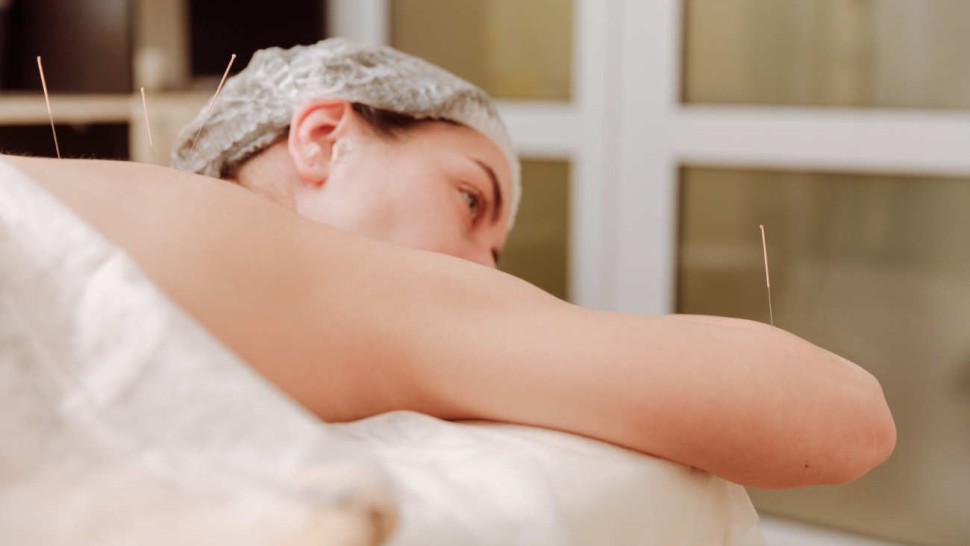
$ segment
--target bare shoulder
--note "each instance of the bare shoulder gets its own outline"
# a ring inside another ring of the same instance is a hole
[[[257,263],[257,255],[262,256],[256,273],[271,261],[301,255],[295,247],[306,246],[311,239],[321,253],[327,250],[328,228],[313,225],[287,210],[231,183],[163,167],[129,162],[86,160],[62,160],[16,157],[5,157],[7,161],[20,170],[109,240],[125,250],[145,271],[178,299],[178,289],[191,282],[208,282],[211,275],[233,269],[238,271],[240,264]]]
[[[139,217],[148,221],[157,216],[176,216],[196,223],[206,216],[244,214],[255,209],[271,210],[241,188],[218,180],[159,166],[117,161],[85,160],[66,160],[5,156],[5,159],[111,239],[116,238],[119,222],[136,222]]]

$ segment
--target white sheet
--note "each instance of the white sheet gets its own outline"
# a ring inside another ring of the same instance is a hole
[[[50,196],[0,160],[0,541],[0,545],[113,544],[288,544],[295,539],[315,539],[314,544],[379,544],[381,519],[392,520],[395,512],[385,476],[365,451],[321,426],[317,420],[267,385],[156,289],[130,260]]]
[[[409,412],[396,412],[345,425],[323,425],[271,388],[166,298],[127,257],[17,171],[0,160],[0,454],[0,544],[187,544],[208,542],[243,544],[366,544],[379,542],[398,514],[398,526],[388,542],[393,545],[532,545],[761,544],[755,513],[742,488],[698,471],[595,441],[553,431],[490,423],[451,423]]]

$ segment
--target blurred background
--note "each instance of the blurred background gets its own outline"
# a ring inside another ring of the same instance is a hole
[[[330,35],[388,44],[429,59],[483,87],[497,99],[523,160],[525,199],[501,267],[565,299],[590,307],[642,313],[703,313],[769,321],[759,223],[766,227],[776,325],[858,362],[881,380],[897,422],[899,447],[888,462],[850,486],[751,492],[769,545],[970,544],[970,56],[970,4],[965,0],[610,0],[279,0],[252,11],[230,0],[0,0],[0,150],[52,157],[55,153],[35,59],[42,54],[62,154],[167,164],[171,142],[182,126],[209,102],[232,52],[239,55],[232,72],[242,70],[255,48],[310,43]],[[150,147],[140,97],[145,87],[154,140]]]

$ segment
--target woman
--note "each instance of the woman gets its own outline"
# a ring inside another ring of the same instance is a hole
[[[289,129],[258,144],[204,140],[207,130],[218,134],[220,124],[204,128],[193,154],[256,156],[227,172],[284,207],[237,186],[169,169],[126,163],[5,158],[132,256],[169,296],[262,375],[326,421],[347,421],[403,408],[447,419],[488,419],[551,428],[604,440],[711,472],[742,485],[771,488],[852,481],[887,458],[894,446],[896,430],[877,381],[858,366],[783,331],[748,321],[711,317],[623,315],[582,309],[553,298],[521,280],[470,262],[492,265],[505,236],[518,198],[514,160],[488,122],[469,114],[467,123],[428,121],[389,135],[381,132],[351,100],[326,97],[310,108],[296,108]]]

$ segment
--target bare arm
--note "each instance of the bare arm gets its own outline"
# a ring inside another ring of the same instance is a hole
[[[445,418],[491,419],[553,428],[604,440],[706,470],[742,484],[765,488],[851,481],[888,457],[895,443],[895,429],[878,382],[860,367],[785,332],[758,323],[706,317],[649,317],[590,311],[566,304],[511,276],[450,257],[389,246],[317,226],[229,184],[157,168],[122,163],[16,159],[12,161],[136,259],[145,271],[177,302],[258,371],[326,420],[351,420],[395,409],[412,409]]]

